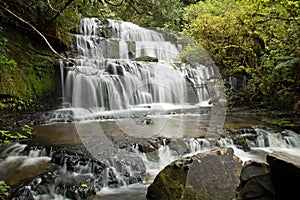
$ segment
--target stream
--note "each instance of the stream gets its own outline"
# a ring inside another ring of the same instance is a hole
[[[283,151],[299,156],[300,144],[299,135],[293,131],[280,129],[268,126],[262,119],[250,113],[235,113],[226,115],[226,97],[220,73],[211,59],[204,50],[199,47],[197,52],[189,58],[189,62],[185,63],[177,61],[177,57],[188,45],[175,36],[159,30],[143,28],[128,22],[90,18],[85,18],[80,21],[79,33],[73,35],[75,40],[74,49],[68,53],[68,58],[74,61],[76,65],[60,60],[63,104],[57,109],[45,112],[40,115],[40,124],[33,127],[33,138],[1,147],[0,178],[13,187],[13,196],[22,199],[139,199],[146,199],[147,188],[162,169],[175,160],[221,147],[232,147],[236,155],[244,162],[248,160],[264,160],[267,153],[275,151]]]
[[[148,138],[135,137],[125,134],[118,126],[117,120],[103,120],[93,121],[89,120],[78,123],[61,123],[57,122],[34,127],[34,137],[25,144],[16,143],[10,146],[0,154],[3,159],[0,164],[0,176],[12,185],[23,183],[18,192],[18,196],[28,199],[85,199],[84,195],[90,199],[145,199],[147,188],[161,170],[171,162],[184,157],[211,150],[220,147],[232,147],[235,153],[244,163],[248,160],[265,160],[266,154],[275,151],[284,151],[298,156],[300,152],[300,144],[299,135],[292,131],[269,128],[258,117],[243,115],[228,115],[224,126],[231,130],[237,130],[246,137],[251,151],[245,151],[229,137],[191,137],[171,138],[163,136],[156,136]],[[84,145],[89,138],[97,138],[99,133],[94,130],[102,127],[103,134],[113,145],[105,145],[105,152],[102,146],[95,146],[91,147]],[[77,132],[83,127],[85,139]],[[86,190],[92,190],[95,195],[91,195]],[[170,121],[176,121],[176,117],[173,117]],[[206,115],[201,123],[205,121]]]

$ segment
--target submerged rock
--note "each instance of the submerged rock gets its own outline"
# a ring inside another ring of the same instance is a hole
[[[175,151],[178,155],[184,155],[184,154],[189,152],[189,149],[186,142],[184,140],[180,139],[170,139],[170,141],[169,145],[168,145],[170,149]]]
[[[210,152],[202,153],[175,161],[169,165],[157,175],[154,181],[149,187],[147,193],[147,199],[152,200],[161,199],[159,200],[186,199],[235,199],[235,190],[239,183],[239,178],[242,167],[241,161],[233,154],[232,148],[224,149],[219,148]]]
[[[233,144],[238,148],[243,150],[246,152],[251,150],[251,148],[249,144],[250,141],[255,141],[257,136],[257,135],[254,129],[252,128],[248,128],[246,129],[227,129],[225,133],[221,135],[221,137],[217,143],[219,146],[223,146],[219,143],[222,143],[221,139],[222,140],[227,138],[232,140]]]

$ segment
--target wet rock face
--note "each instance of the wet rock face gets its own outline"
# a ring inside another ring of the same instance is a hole
[[[185,141],[181,139],[171,139],[169,144],[169,148],[172,150],[177,151],[175,152],[179,155],[184,155],[184,154],[189,152],[188,146],[187,145]]]
[[[300,157],[281,152],[277,152],[267,155],[267,163],[262,163],[253,161],[246,164],[243,168],[240,179],[241,179],[241,183],[237,189],[237,200],[254,199],[293,199],[297,198],[299,188],[297,184],[300,178]]]
[[[0,178],[1,180],[5,180],[7,184],[8,184],[15,187],[23,183],[28,183],[33,180],[36,176],[53,171],[57,168],[54,164],[50,163],[48,159],[42,157],[39,159],[35,159],[33,164],[33,161],[22,159],[24,158],[12,159],[6,159],[2,164],[1,162]]]
[[[237,200],[248,199],[276,199],[275,196],[275,190],[274,185],[272,180],[272,176],[270,167],[265,163],[251,161],[244,166],[242,170],[240,178],[241,182],[238,188],[237,189]]]
[[[159,199],[163,200],[182,199],[234,199],[236,187],[239,185],[239,178],[242,167],[241,161],[233,155],[233,151],[230,147],[229,149],[218,149],[205,153],[201,153],[191,157],[181,159],[174,162],[169,165],[163,170],[159,174],[148,188],[147,197],[150,200]]]
[[[247,152],[248,150],[249,152],[251,148],[249,143],[250,141],[255,142],[257,135],[256,131],[252,128],[247,128],[243,129],[232,129],[226,130],[226,132],[220,136],[222,137],[220,138],[227,138],[232,139],[233,143],[236,147],[241,149]],[[249,142],[247,142],[248,140]]]
[[[298,195],[299,197],[299,188],[298,184],[297,184],[300,179],[300,157],[280,152],[277,152],[267,155],[267,162],[269,163],[272,173],[272,177],[274,182],[276,195],[279,199],[295,199]]]

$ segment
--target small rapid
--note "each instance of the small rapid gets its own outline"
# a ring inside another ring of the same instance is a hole
[[[277,131],[273,129],[264,127],[254,127],[250,128],[233,130],[237,133],[235,137],[225,134],[218,138],[190,138],[174,139],[163,137],[154,137],[146,141],[128,144],[117,149],[116,155],[100,161],[91,157],[86,159],[86,155],[74,154],[63,151],[58,148],[49,148],[35,147],[17,143],[10,146],[1,153],[1,158],[3,159],[0,163],[1,168],[0,173],[2,179],[8,178],[12,174],[19,173],[22,178],[29,168],[35,170],[43,166],[54,166],[53,169],[43,174],[38,175],[30,181],[21,194],[24,198],[30,196],[36,199],[43,199],[47,198],[58,199],[81,199],[93,194],[97,194],[92,198],[97,199],[107,199],[111,198],[118,199],[122,197],[132,197],[128,199],[144,199],[147,188],[161,170],[169,164],[178,159],[209,151],[221,147],[230,147],[234,149],[234,153],[244,162],[248,160],[259,160],[263,161],[268,153],[275,151],[282,151],[299,155],[300,149],[300,141],[299,135],[292,131],[288,130]],[[236,139],[243,136],[250,148],[246,152]]]

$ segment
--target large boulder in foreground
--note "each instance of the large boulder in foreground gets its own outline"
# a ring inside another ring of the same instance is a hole
[[[276,196],[279,199],[292,199],[299,198],[299,187],[298,183],[300,179],[300,154],[299,156],[291,155],[286,153],[280,152],[274,152],[274,153],[267,155],[267,161],[270,167],[272,172],[272,176],[274,183],[275,188]]]
[[[255,161],[248,162],[243,168],[241,174],[240,179],[241,181],[239,186],[237,189],[237,200],[258,199],[268,200],[277,199],[297,199],[299,195],[299,187],[297,184],[300,179],[300,157],[286,153],[280,152],[273,152],[275,153],[268,154],[266,158],[267,163]]]
[[[236,189],[239,184],[239,178],[242,167],[242,163],[233,153],[233,149],[229,148],[230,149],[218,149],[208,152],[195,155],[191,157],[183,158],[172,163],[159,173],[152,184],[148,188],[147,195],[147,199],[152,200],[159,200],[198,199],[204,200],[209,199],[213,200],[218,199],[234,199]]]
[[[241,181],[239,186],[237,189],[237,200],[258,199],[265,199],[263,200],[271,199],[269,200],[275,199],[275,189],[274,184],[272,180],[272,176],[271,169],[267,163],[255,161],[249,161],[243,168],[241,173],[240,180]]]

